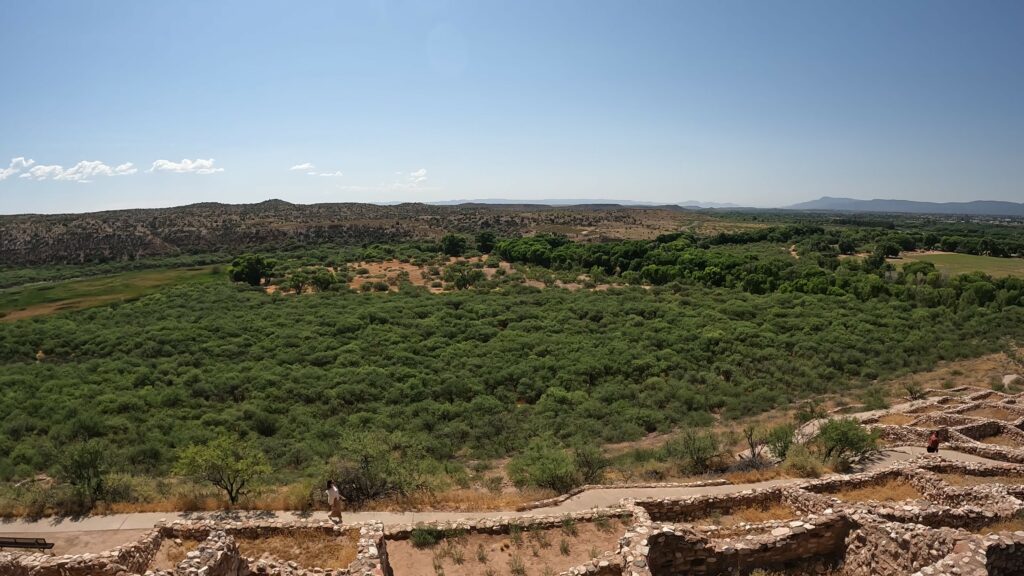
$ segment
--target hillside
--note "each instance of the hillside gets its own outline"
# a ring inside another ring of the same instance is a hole
[[[297,244],[308,245],[326,242],[351,245],[436,238],[448,231],[469,233],[490,229],[501,236],[538,232],[557,232],[571,236],[591,234],[607,239],[652,238],[661,233],[676,230],[683,219],[695,217],[677,208],[672,210],[612,205],[571,207],[479,205],[437,206],[422,204],[381,205],[357,203],[298,205],[274,199],[256,204],[203,203],[171,208],[125,210],[78,214],[0,216],[0,266],[85,263],[217,251],[237,252],[257,248],[276,248]]]
[[[988,201],[954,202],[944,203],[883,199],[862,200],[849,198],[826,197],[815,200],[799,203],[786,207],[786,209],[796,210],[840,211],[894,213],[1000,216],[1024,217],[1024,204],[1000,201]]]

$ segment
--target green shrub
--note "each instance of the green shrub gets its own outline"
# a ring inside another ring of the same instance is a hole
[[[865,390],[861,397],[861,400],[866,410],[880,410],[888,408],[889,406],[884,390],[879,386],[871,386]]]
[[[682,472],[693,474],[701,474],[710,471],[713,463],[721,454],[720,438],[714,433],[709,431],[700,432],[689,428],[683,430],[678,437],[666,444],[666,451],[670,458],[675,461]]]
[[[431,547],[437,544],[443,538],[444,534],[442,530],[430,527],[415,527],[410,533],[409,539],[414,548],[422,548]]]
[[[920,400],[927,397],[927,393],[921,385],[915,382],[906,382],[903,386],[909,400]]]
[[[579,476],[574,459],[567,451],[560,447],[552,439],[537,439],[530,443],[526,450],[512,459],[508,467],[509,474],[513,482],[518,486],[536,486],[553,490],[560,493],[567,492],[579,484]]]
[[[814,441],[822,448],[822,456],[825,461],[832,461],[841,467],[848,463],[851,459],[865,455],[877,449],[878,431],[870,431],[860,425],[857,420],[846,418],[828,420],[822,425]]]
[[[402,437],[380,433],[359,433],[348,436],[342,443],[343,459],[335,459],[331,461],[326,479],[333,479],[342,495],[350,505],[359,506],[369,501],[395,496],[405,496],[417,489],[425,487],[425,481],[422,472],[424,456],[418,444],[405,442]]]
[[[787,473],[795,476],[809,478],[816,478],[821,476],[824,471],[824,468],[820,460],[811,453],[805,445],[797,444],[790,447],[782,466]]]
[[[766,445],[773,455],[780,460],[785,460],[789,451],[793,444],[796,429],[795,425],[789,423],[785,423],[772,427],[765,435],[764,440]]]

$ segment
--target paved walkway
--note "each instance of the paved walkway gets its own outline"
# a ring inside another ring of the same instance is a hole
[[[19,535],[46,538],[56,543],[54,551],[59,554],[89,551],[96,552],[133,540],[160,521],[217,516],[235,518],[276,518],[283,519],[305,517],[293,512],[284,511],[278,512],[257,511],[232,513],[138,513],[91,516],[77,519],[63,518],[46,518],[34,521],[20,520],[0,520],[0,534],[10,536]],[[509,517],[532,515],[554,515],[613,506],[624,498],[667,498],[714,494],[728,494],[750,489],[797,483],[801,479],[782,479],[757,483],[685,488],[601,488],[586,491],[557,505],[523,512],[505,511],[477,512],[349,512],[344,514],[345,524],[377,521],[387,524],[407,524],[446,520]],[[926,453],[922,447],[901,447],[882,451],[878,457],[865,466],[865,470],[875,470]],[[1001,463],[969,454],[945,450],[939,454],[946,459],[969,462]],[[314,519],[327,519],[325,510],[312,513]]]

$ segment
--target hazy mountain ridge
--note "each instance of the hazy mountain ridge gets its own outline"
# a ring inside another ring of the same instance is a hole
[[[795,204],[785,207],[791,210],[811,210],[834,211],[902,213],[995,216],[1024,216],[1024,203],[981,200],[965,202],[951,202],[945,203],[887,199],[859,200],[861,199],[830,197],[826,196],[815,200]]]

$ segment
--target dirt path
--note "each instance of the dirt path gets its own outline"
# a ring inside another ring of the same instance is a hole
[[[142,513],[93,516],[77,519],[48,518],[35,521],[5,519],[0,522],[0,535],[42,537],[61,544],[53,550],[57,553],[98,552],[135,539],[158,522],[178,519],[205,518],[242,519],[246,518],[285,519],[300,516],[295,512],[263,512],[207,513]],[[622,498],[673,498],[713,494],[726,494],[800,482],[800,479],[780,479],[756,483],[703,487],[647,488],[600,488],[586,491],[554,506],[522,512],[507,511],[499,512],[350,512],[344,514],[344,524],[350,524],[375,521],[387,524],[407,524],[458,519],[505,518],[532,515],[555,515],[617,505]],[[897,462],[908,460],[925,453],[924,448],[914,447],[887,448],[864,467],[863,471],[880,469]],[[1002,463],[973,455],[945,450],[939,455],[947,459],[965,462]],[[312,517],[326,519],[326,511],[313,512]]]

